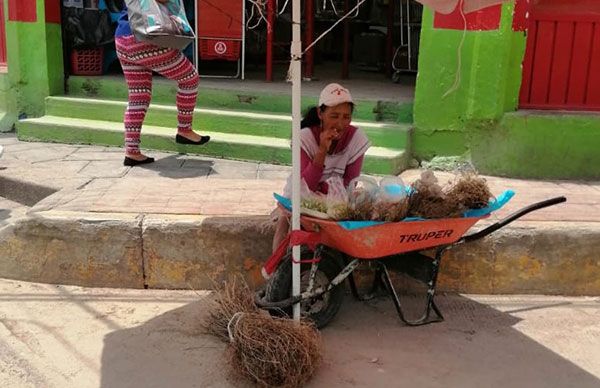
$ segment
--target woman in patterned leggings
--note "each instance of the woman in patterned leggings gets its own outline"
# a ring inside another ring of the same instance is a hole
[[[125,137],[125,156],[124,165],[132,166],[154,162],[154,158],[148,157],[142,154],[139,149],[141,129],[152,95],[152,70],[169,79],[177,81],[178,87],[176,102],[178,113],[178,125],[176,139],[176,143],[201,145],[206,143],[210,140],[210,136],[201,136],[192,130],[193,115],[198,91],[199,77],[197,72],[193,65],[179,50],[159,47],[149,43],[137,41],[132,34],[128,19],[126,7],[121,14],[115,36],[117,55],[120,61],[128,87],[128,105],[124,115]],[[170,0],[156,0],[164,3]]]

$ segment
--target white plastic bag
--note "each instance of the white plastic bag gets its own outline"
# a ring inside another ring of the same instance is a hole
[[[301,185],[300,189],[301,193],[301,213],[314,217],[319,218],[328,219],[329,217],[327,214],[327,198],[322,194],[311,191],[304,179],[301,179]]]
[[[444,14],[449,14],[453,12],[457,7],[460,0],[415,0],[437,12]],[[509,0],[463,0],[463,10],[465,14],[472,12],[494,5],[503,3]]]
[[[408,210],[408,205],[407,190],[401,178],[394,176],[382,178],[379,184],[379,189],[375,196],[371,220],[378,221],[383,221],[394,222],[399,221],[406,217]]]
[[[178,49],[182,50],[195,40],[195,34],[187,18],[184,6],[183,0],[172,0],[164,4],[154,0],[125,0],[127,6],[130,25],[132,31],[136,38],[141,41],[147,41],[158,46]]]
[[[332,218],[336,220],[344,219],[348,205],[348,195],[342,177],[338,176],[332,176],[326,180],[328,187],[327,200],[326,198],[327,208],[327,214]]]

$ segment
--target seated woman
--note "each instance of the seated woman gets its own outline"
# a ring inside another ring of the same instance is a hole
[[[342,178],[346,187],[352,180],[360,175],[363,162],[364,155],[370,146],[370,142],[364,132],[358,128],[350,125],[354,108],[354,104],[350,92],[339,84],[333,83],[326,86],[322,91],[320,95],[318,106],[310,109],[301,123],[301,176],[311,191],[327,194],[328,190],[326,180],[336,175]],[[287,215],[279,213],[273,243],[274,252],[289,232],[289,220]],[[291,176],[284,190],[284,196],[291,197]]]

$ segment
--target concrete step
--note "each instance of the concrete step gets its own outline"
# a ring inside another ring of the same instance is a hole
[[[197,108],[194,117],[194,128],[203,131],[271,137],[288,140],[291,136],[291,116],[287,114],[261,113],[245,111]],[[121,101],[68,97],[55,97],[47,97],[46,104],[46,114],[52,116],[119,122],[123,121],[123,115],[127,102]],[[408,145],[410,126],[406,124],[396,124],[362,121],[352,123],[364,131],[375,146],[399,149],[406,149]],[[145,120],[146,125],[160,126],[170,128],[177,127],[177,111],[175,105],[166,105],[152,104]]]
[[[202,131],[203,134],[210,135],[212,139],[210,143],[204,146],[181,145],[174,142],[174,128],[169,127],[149,125],[144,127],[142,142],[144,148],[190,154],[199,154],[221,158],[265,162],[277,164],[289,164],[291,160],[290,139],[213,131]],[[18,136],[20,140],[31,141],[58,142],[63,143],[123,146],[123,130],[121,122],[64,117],[48,115],[40,118],[20,120],[17,124]],[[373,174],[396,174],[407,168],[407,156],[405,150],[374,146],[368,150],[362,171]],[[78,108],[73,107],[75,116],[79,114]],[[107,107],[113,108],[117,106],[108,102]],[[238,111],[234,117],[241,117]],[[113,116],[107,113],[107,117]]]
[[[234,81],[220,80],[218,84],[205,80],[201,80],[198,98],[198,106],[204,108],[237,110],[266,113],[290,114],[291,110],[291,87],[287,84],[279,84],[245,81],[241,84]],[[356,108],[354,114],[355,119],[363,121],[370,121],[412,124],[413,100],[401,96],[399,91],[398,97],[391,100],[385,98],[361,98],[357,91],[355,95]],[[126,101],[128,92],[123,76],[108,75],[91,77],[83,76],[70,76],[67,81],[68,94],[73,97],[93,98]],[[153,102],[163,104],[174,104],[176,91],[176,84],[161,77],[153,77]],[[315,105],[321,84],[315,86],[304,84],[302,100],[302,110]],[[370,95],[379,95],[375,92]]]

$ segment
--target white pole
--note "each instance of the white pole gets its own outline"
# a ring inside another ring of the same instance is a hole
[[[292,21],[291,67],[292,87],[292,230],[300,230],[300,182],[301,178],[300,163],[300,137],[301,105],[301,54],[302,50],[301,33],[301,0],[293,0]],[[292,269],[292,293],[295,297],[300,294],[300,246],[294,246],[292,250],[294,261]],[[293,310],[293,315],[295,320],[300,321],[300,304],[295,304]]]
[[[246,1],[242,0],[242,38],[241,47],[242,51],[241,56],[241,79],[245,81],[245,54],[246,56],[245,50],[246,28],[245,11],[246,13]]]

